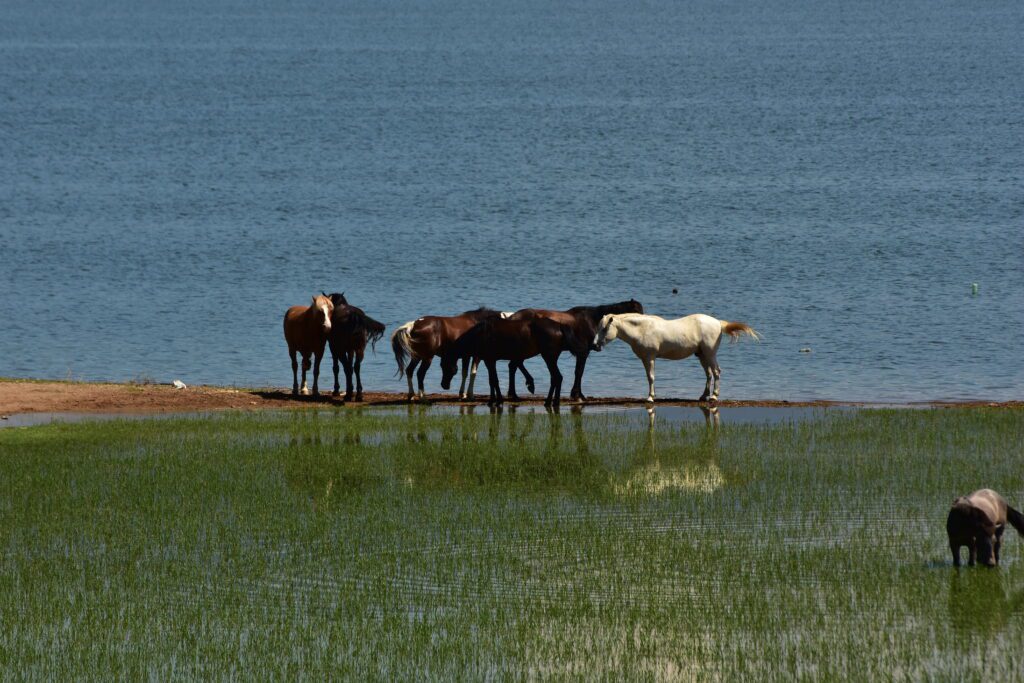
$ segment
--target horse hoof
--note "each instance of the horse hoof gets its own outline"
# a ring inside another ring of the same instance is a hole
[[[648,396],[646,400],[647,404],[648,403],[654,404],[655,400],[653,396]]]
[[[362,402],[363,400],[363,396],[361,393],[357,393],[354,400],[357,402]]]
[[[334,398],[336,398],[340,396],[340,391],[336,390],[332,392],[331,396]]]

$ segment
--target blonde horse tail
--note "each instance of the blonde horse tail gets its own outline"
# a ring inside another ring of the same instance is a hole
[[[415,321],[411,321],[404,324],[395,330],[391,336],[392,347],[398,367],[397,376],[404,374],[407,361],[414,355],[411,346],[411,331]]]
[[[732,322],[723,320],[720,321],[722,333],[729,335],[732,341],[737,341],[742,334],[746,334],[756,340],[760,340],[760,334],[747,324],[740,322]]]

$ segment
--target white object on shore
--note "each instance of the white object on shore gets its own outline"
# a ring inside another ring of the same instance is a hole
[[[172,383],[173,387],[177,389],[185,389],[188,387],[181,381],[176,379]]]

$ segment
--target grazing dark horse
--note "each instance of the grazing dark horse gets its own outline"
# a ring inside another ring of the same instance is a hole
[[[391,336],[392,346],[398,367],[398,375],[405,374],[408,382],[408,399],[412,400],[415,396],[412,378],[418,364],[419,368],[417,373],[419,396],[422,400],[425,394],[424,378],[435,356],[443,354],[459,337],[482,320],[501,317],[506,314],[487,308],[479,308],[454,316],[425,316],[401,325]],[[469,363],[468,359],[463,362],[460,398],[465,398],[467,394],[463,392]],[[468,396],[472,395],[476,369],[474,362]],[[532,386],[532,378],[528,381]]]
[[[605,314],[634,313],[643,313],[644,309],[640,301],[631,300],[618,303],[594,306],[577,306],[564,311],[541,309],[523,309],[513,314],[511,319],[539,316],[570,327],[574,335],[579,339],[590,340],[594,339],[599,321]],[[570,398],[582,401],[586,399],[582,390],[582,379],[589,354],[592,349],[589,345],[584,351],[576,356],[575,376]],[[514,368],[510,368],[510,383],[509,392],[515,397]]]
[[[293,373],[293,395],[299,394],[297,353],[302,356],[302,379],[301,394],[309,394],[306,383],[306,373],[310,366],[310,357],[314,356],[312,395],[318,395],[318,378],[320,365],[329,333],[332,325],[331,318],[333,310],[333,304],[330,298],[325,296],[312,296],[312,306],[294,306],[288,309],[284,318],[284,334],[290,355]]]
[[[947,519],[947,532],[955,566],[960,567],[960,546],[967,546],[969,553],[968,564],[974,566],[976,559],[987,566],[993,567],[998,565],[1002,534],[1008,521],[1024,537],[1024,515],[1011,507],[1001,495],[990,489],[982,489],[965,496],[959,497],[954,501]]]
[[[559,405],[562,377],[557,365],[558,357],[564,349],[577,356],[587,351],[589,342],[576,336],[571,327],[538,315],[532,316],[524,315],[507,319],[491,318],[483,320],[461,336],[442,355],[442,387],[448,389],[457,370],[458,360],[477,359],[484,361],[488,369],[490,392],[488,404],[500,404],[503,400],[497,375],[496,364],[498,360],[509,360],[510,380],[517,367],[522,368],[523,361],[537,355],[542,355],[550,374],[550,386],[545,405]]]
[[[334,383],[333,396],[340,395],[339,374],[339,361],[343,365],[346,379],[346,392],[343,400],[349,401],[353,400],[353,389],[352,377],[354,369],[356,379],[356,389],[354,401],[362,401],[363,389],[361,381],[361,365],[367,343],[374,345],[384,335],[385,325],[367,316],[362,309],[349,305],[342,292],[328,295],[334,306],[331,331],[328,338],[333,363]]]

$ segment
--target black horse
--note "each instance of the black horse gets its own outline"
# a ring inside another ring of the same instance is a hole
[[[362,401],[363,389],[360,370],[366,346],[369,341],[372,347],[384,335],[385,325],[371,318],[360,308],[349,305],[343,293],[323,294],[329,296],[334,306],[331,329],[328,340],[333,362],[334,382],[333,396],[337,397],[340,393],[339,374],[339,361],[344,367],[346,379],[346,392],[343,400]],[[352,379],[353,369],[356,376],[356,390],[354,396]]]
[[[575,337],[588,341],[587,348],[576,356],[575,376],[570,398],[582,401],[586,399],[582,390],[582,378],[590,351],[593,350],[592,342],[597,332],[597,326],[602,317],[607,314],[636,313],[644,313],[644,308],[640,302],[632,299],[623,302],[594,306],[577,306],[564,311],[541,309],[523,309],[513,314],[510,319],[537,317],[545,318],[569,327]],[[510,381],[509,388],[510,400],[515,394],[515,367],[510,366]],[[527,387],[532,391],[531,380]],[[524,371],[526,366],[520,366]]]
[[[550,372],[550,386],[545,405],[559,405],[562,377],[557,365],[558,356],[565,350],[578,357],[589,350],[589,341],[576,336],[571,327],[539,315],[525,315],[504,319],[492,318],[481,321],[457,339],[448,351],[442,355],[442,387],[447,390],[457,370],[459,360],[478,359],[484,361],[488,370],[490,390],[489,404],[499,404],[503,402],[495,364],[499,360],[509,360],[510,377],[525,359],[538,355],[542,356]]]

